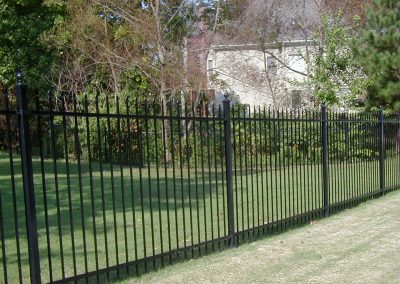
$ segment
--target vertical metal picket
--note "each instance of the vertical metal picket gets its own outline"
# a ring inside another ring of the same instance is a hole
[[[328,150],[328,122],[327,109],[325,104],[324,103],[321,107],[321,111],[322,135],[321,139],[322,145],[322,170],[323,176],[322,174],[323,180],[323,199],[324,213],[324,217],[328,217],[329,215],[329,179]]]
[[[379,113],[379,148],[379,166],[380,184],[380,188],[382,195],[384,195],[385,181],[385,151],[384,130],[384,114],[383,107],[381,107]]]
[[[229,93],[224,95],[225,98],[223,102],[224,126],[224,138],[225,148],[226,170],[226,177],[227,197],[228,219],[228,226],[229,246],[234,247],[236,243],[235,237],[234,218],[235,218],[234,213],[233,185],[233,176],[232,153],[232,142],[231,135],[232,131],[231,126],[231,112],[230,107]]]
[[[26,220],[28,243],[29,257],[31,284],[41,283],[38,238],[37,228],[36,211],[33,177],[32,155],[31,150],[30,125],[29,120],[28,100],[27,95],[27,89],[23,82],[23,73],[19,70],[16,75],[16,85],[15,89],[18,105],[18,117],[20,137],[21,156],[23,179],[24,196]]]
[[[12,134],[9,118],[18,118],[19,149],[21,158],[24,205],[25,212],[31,284],[41,283],[41,276],[37,216],[35,201],[33,166],[38,159],[42,174],[38,178],[44,200],[38,208],[43,210],[43,227],[39,217],[40,231],[47,235],[47,242],[40,245],[48,259],[41,267],[52,283],[79,282],[107,274],[107,281],[125,270],[130,275],[130,267],[134,266],[136,275],[155,269],[169,257],[169,263],[206,254],[222,242],[232,248],[259,232],[264,234],[321,217],[330,217],[330,206],[335,212],[397,187],[395,178],[399,165],[392,151],[399,150],[393,137],[396,123],[400,123],[400,116],[395,120],[381,109],[378,113],[335,113],[322,104],[320,112],[301,110],[295,113],[285,109],[259,109],[231,105],[229,94],[225,94],[217,116],[215,106],[210,117],[203,103],[201,112],[192,104],[191,109],[192,115],[188,115],[187,106],[171,104],[158,106],[145,100],[144,104],[126,102],[126,113],[121,113],[118,97],[115,112],[110,112],[109,97],[105,96],[106,110],[100,113],[98,94],[94,106],[89,108],[88,97],[84,98],[82,112],[74,95],[71,101],[63,96],[61,104],[49,93],[49,108],[40,106],[41,101],[37,97],[35,109],[29,109],[27,89],[23,82],[23,73],[18,71],[16,87],[17,111],[6,106],[0,113],[8,122],[5,128],[9,148],[11,185],[17,177],[14,172]],[[16,273],[11,273],[16,266],[21,274],[27,270],[28,262],[13,259],[13,253],[19,257],[19,241],[25,242],[25,234],[21,240],[16,205],[9,204],[14,211],[14,223],[6,224],[3,218],[7,210],[5,197],[12,198],[12,187],[9,195],[0,195],[0,243],[1,247],[0,282],[18,282]],[[82,226],[73,226],[71,200],[71,192],[80,193],[79,217],[84,218],[82,194],[83,185],[89,189],[92,214],[80,222]],[[75,240],[77,235],[83,237],[83,247],[78,250],[85,262],[83,267],[69,267],[66,242],[72,245],[72,264],[75,260]],[[68,157],[67,138],[70,125],[73,135],[72,140],[76,147],[75,162]],[[93,225],[94,256],[86,247],[86,228]],[[16,253],[7,247],[7,228],[15,233]],[[50,141],[49,170],[47,174],[45,144],[42,137],[46,132]],[[32,157],[32,130],[38,137],[39,154]],[[116,164],[113,152],[116,144],[126,147],[126,153],[119,153]],[[59,138],[63,139],[65,155],[59,156],[56,143]],[[72,166],[77,169],[77,180],[73,184],[69,179]],[[54,174],[54,186],[46,186],[45,177]],[[373,179],[365,179],[366,188],[357,180],[371,172]],[[47,189],[55,199],[52,208],[48,207]],[[55,126],[56,116],[62,119],[62,133]],[[54,233],[50,232],[48,217],[54,220]],[[95,195],[92,179],[96,179],[99,190]],[[95,270],[88,269],[88,261],[95,262]],[[171,149],[171,160],[168,156],[168,143],[175,144]],[[83,155],[78,146],[86,146],[87,156]],[[67,184],[61,185],[60,176],[66,176]],[[98,256],[102,253],[106,263],[99,263]],[[55,211],[52,218],[48,216],[48,208]],[[93,138],[90,133],[91,119],[93,119]],[[121,178],[119,184],[114,178],[118,172]],[[128,222],[127,213],[132,213],[132,221]],[[133,229],[133,237],[130,243],[128,236]],[[49,239],[53,238],[60,241],[53,244]],[[71,237],[66,236],[71,227]],[[169,142],[158,145],[160,140]],[[73,106],[69,112],[67,106]]]

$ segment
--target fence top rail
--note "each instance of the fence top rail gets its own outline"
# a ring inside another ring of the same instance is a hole
[[[77,111],[47,110],[33,110],[29,113],[39,116],[60,116],[73,117],[116,118],[125,119],[129,118],[134,119],[145,119],[168,120],[193,120],[197,121],[206,120],[213,120],[220,121],[224,120],[223,115],[204,115],[200,116],[186,115],[171,115],[149,114],[145,114],[113,113],[104,113]],[[263,121],[308,122],[320,122],[322,117],[296,116],[255,116],[246,117],[237,116],[237,113],[233,112],[231,119],[234,121]],[[380,119],[362,118],[356,118],[350,117],[346,119],[329,117],[328,121],[332,123],[378,123]],[[0,115],[5,116],[18,114],[17,110],[7,110],[0,109]],[[400,124],[400,119],[390,119],[384,118],[382,122],[385,124]]]
[[[319,107],[303,107],[299,108],[283,107],[275,107],[267,105],[251,106],[232,103],[232,110],[240,115],[249,116],[268,114],[268,113],[275,114],[292,115],[296,116],[308,114],[311,115],[316,115],[320,114],[322,105]],[[330,117],[334,116],[343,117],[379,117],[381,110],[368,110],[364,109],[350,110],[334,109],[336,108],[327,107],[327,112]],[[384,109],[383,114],[384,118],[400,119],[400,112],[396,113],[388,112]]]
[[[223,120],[223,109],[222,105],[211,104],[211,106],[202,104],[196,106],[178,101],[168,101],[146,100],[142,101],[127,99],[122,102],[118,97],[114,100],[106,96],[100,99],[97,95],[95,99],[89,99],[86,95],[83,99],[79,99],[75,96],[67,97],[57,97],[53,96],[43,97],[35,96],[33,101],[29,104],[29,112],[31,115],[52,116],[92,117],[125,118],[176,120]],[[6,94],[0,101],[0,114],[14,114],[18,113],[17,106],[12,95]]]
[[[87,95],[79,98],[74,95],[54,95],[49,92],[45,95],[39,96],[38,93],[31,98],[30,113],[35,115],[54,116],[91,117],[128,118],[174,120],[223,120],[224,118],[222,105],[212,102],[193,104],[174,99],[174,100],[163,101],[159,99],[146,99],[141,101],[129,98],[121,99],[102,94],[90,99]],[[231,103],[231,119],[237,121],[261,121],[265,120],[274,121],[315,122],[321,121],[321,109],[317,108],[276,108],[264,105],[256,106],[243,105]],[[375,122],[379,120],[381,111],[361,111],[327,109],[328,120],[332,122],[341,122],[360,123]],[[0,102],[0,115],[13,115],[18,114],[16,103],[14,98],[14,94],[3,90],[3,96]],[[383,112],[383,116],[382,122],[387,124],[400,123],[400,113],[391,113]]]
[[[65,111],[40,111],[34,110],[36,111],[31,111],[32,114],[40,116],[56,116],[79,117],[84,117],[107,118],[117,118],[124,119],[128,118],[137,119],[149,119],[172,120],[215,120],[220,121],[224,120],[224,117],[202,116],[188,116],[166,115],[159,115],[155,114],[155,115],[150,114],[146,115],[142,114],[138,114],[104,113],[83,112]]]
[[[0,108],[0,115],[16,115],[17,113],[17,111],[15,110],[1,110]]]
[[[66,111],[53,111],[35,110],[30,112],[32,114],[38,116],[52,116],[56,117],[58,116],[75,117],[102,118],[139,119],[172,120],[195,120],[193,121],[212,120],[221,121],[225,119],[220,116],[189,116],[185,115],[181,116],[173,115],[155,115],[149,114],[150,115],[135,114],[101,113]],[[321,122],[321,118],[295,117],[235,117],[231,116],[231,121],[266,121],[303,122]],[[330,118],[327,120],[331,123],[379,123],[379,119],[340,119]],[[15,110],[0,110],[0,115],[3,116],[16,115],[19,113]],[[399,124],[400,120],[390,119],[385,119],[381,122],[385,124]]]
[[[231,119],[234,121],[283,121],[302,122],[320,122],[321,120],[322,119],[312,118],[298,118],[276,117],[232,117]]]
[[[379,120],[377,119],[328,119],[329,122],[342,123],[379,123]],[[388,121],[383,121],[386,122]]]

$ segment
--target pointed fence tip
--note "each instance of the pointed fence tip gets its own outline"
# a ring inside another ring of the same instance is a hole
[[[228,92],[225,92],[224,95],[225,100],[229,100],[229,96],[230,96]]]
[[[16,81],[17,85],[21,85],[23,84],[24,74],[22,71],[23,70],[17,70],[16,73]]]

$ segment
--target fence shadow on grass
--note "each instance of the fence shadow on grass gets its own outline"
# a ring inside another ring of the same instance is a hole
[[[311,222],[397,188],[400,180],[400,161],[394,136],[399,130],[399,117],[385,116],[383,109],[378,113],[349,113],[329,112],[324,105],[320,110],[250,109],[244,106],[231,106],[227,97],[220,108],[210,107],[188,113],[187,106],[173,103],[163,110],[164,102],[150,102],[131,104],[128,99],[122,112],[117,98],[114,106],[109,103],[109,97],[96,98],[91,106],[86,97],[78,109],[76,97],[61,96],[59,103],[51,95],[45,103],[37,100],[34,109],[29,109],[24,85],[20,81],[16,88],[19,102],[19,111],[0,110],[0,114],[6,121],[0,148],[9,153],[0,152],[0,225],[2,274],[6,282],[29,281],[30,273],[34,273],[33,282],[39,282],[38,273],[44,282],[110,281],[130,273],[137,275],[180,260],[193,258]],[[9,119],[20,122],[19,131],[12,131]],[[22,176],[20,154],[24,159],[25,172]],[[36,203],[36,213],[28,209]],[[101,103],[105,103],[105,110],[99,111]]]

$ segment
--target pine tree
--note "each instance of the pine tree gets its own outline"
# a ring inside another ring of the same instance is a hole
[[[368,8],[366,25],[359,38],[354,41],[354,49],[356,57],[363,69],[363,70],[370,80],[367,89],[367,108],[382,106],[389,110],[396,111],[400,111],[400,12],[400,0],[374,0],[373,4]]]

